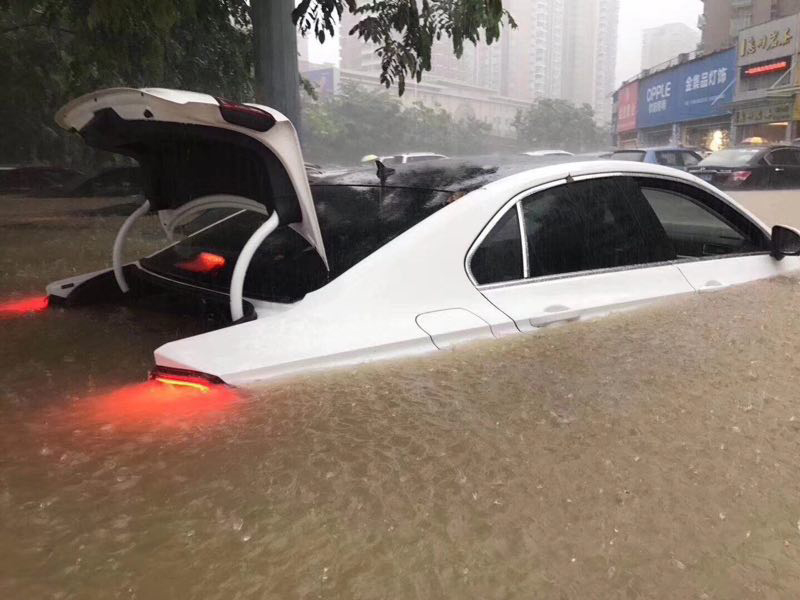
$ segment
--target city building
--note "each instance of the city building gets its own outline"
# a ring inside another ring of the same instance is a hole
[[[677,145],[715,150],[728,145],[733,136],[732,115],[736,81],[737,49],[732,48],[705,55],[682,55],[667,67],[655,73],[644,72],[637,78],[625,83],[614,95],[614,110],[613,129],[617,145],[623,147],[649,147],[667,145]]]
[[[455,59],[450,40],[442,40],[435,43],[432,54],[432,71],[424,75],[423,84],[442,90],[449,88],[457,95],[465,89],[484,90],[485,98],[502,98],[504,108],[507,101],[529,103],[541,98],[562,98],[577,104],[589,104],[594,108],[598,121],[606,123],[610,120],[616,58],[619,0],[504,0],[504,6],[514,17],[518,28],[505,28],[499,41],[490,46],[465,44],[463,57]],[[355,17],[346,12],[342,18],[341,59],[342,73],[377,76],[380,70],[380,61],[373,46],[347,34],[356,22]],[[472,93],[464,96],[459,114],[476,114],[482,111]],[[498,117],[504,123],[510,120]]]
[[[795,14],[800,12],[800,0],[704,0],[704,13],[700,16],[699,26],[702,31],[702,49],[707,52],[711,52],[732,46],[737,43],[739,33],[744,29]]]
[[[683,23],[670,23],[661,26],[643,30],[643,36],[641,70],[644,71],[657,66],[681,54],[689,53],[697,49],[700,39],[700,31],[690,27]]]
[[[735,142],[741,142],[750,138],[759,138],[768,142],[787,142],[800,137],[797,77],[797,71],[800,29],[800,15],[794,15],[742,30],[738,39],[738,83],[735,94],[733,123]]]

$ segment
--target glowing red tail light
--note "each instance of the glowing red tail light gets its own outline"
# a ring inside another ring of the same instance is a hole
[[[223,257],[212,253],[202,252],[196,257],[190,261],[179,263],[175,265],[179,268],[194,273],[212,273],[220,270],[224,268],[227,260]]]
[[[270,114],[260,109],[242,104],[235,103],[222,99],[216,99],[220,105],[220,111],[223,118],[226,122],[260,132],[265,132],[270,130],[276,123],[276,119]]]
[[[0,303],[0,317],[16,316],[31,313],[40,312],[46,310],[49,305],[49,298],[46,296],[40,297],[35,297],[26,298]]]
[[[732,182],[737,183],[743,183],[747,181],[752,175],[752,171],[734,171],[730,176]]]

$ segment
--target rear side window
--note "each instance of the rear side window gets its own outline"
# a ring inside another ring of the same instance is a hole
[[[507,211],[480,245],[472,257],[470,264],[470,268],[477,283],[483,285],[520,280],[524,278],[523,263],[523,251],[518,214],[516,206]]]
[[[615,177],[575,182],[538,193],[523,201],[523,207],[531,273],[533,277],[550,276],[602,269],[623,267],[671,259],[666,234],[654,222],[648,221],[641,205],[638,189],[634,181],[626,177]]]

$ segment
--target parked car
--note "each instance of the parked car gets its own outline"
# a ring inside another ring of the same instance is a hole
[[[0,193],[12,194],[47,193],[56,193],[78,180],[82,177],[80,172],[69,168],[53,166],[9,166],[0,168]]]
[[[447,156],[441,154],[426,152],[410,152],[412,153],[407,153],[390,156],[383,156],[378,159],[386,165],[393,165],[414,163],[433,160],[438,160],[448,158]]]
[[[699,163],[702,157],[697,151],[690,149],[674,147],[660,147],[656,148],[628,149],[615,150],[610,157],[615,160],[624,160],[654,164],[658,164],[678,169],[684,170]]]
[[[561,156],[574,156],[574,154],[570,152],[562,150],[539,150],[535,151],[529,151],[522,154],[533,157]]]
[[[523,157],[426,161],[391,173],[381,182],[373,166],[309,183],[295,130],[286,118],[268,107],[222,103],[208,95],[165,90],[116,89],[97,92],[69,103],[56,117],[62,128],[78,131],[90,145],[124,154],[136,154],[152,167],[145,172],[149,197],[123,225],[115,241],[112,269],[54,282],[47,287],[52,303],[73,306],[102,302],[141,302],[170,293],[177,299],[162,304],[180,311],[189,302],[229,309],[230,316],[220,329],[166,344],[155,351],[156,376],[171,383],[244,385],[305,371],[429,353],[468,342],[499,337],[627,309],[677,295],[712,290],[800,270],[800,232],[783,226],[770,229],[715,187],[678,170],[644,162],[543,160],[538,165]],[[166,227],[193,212],[219,207],[237,209],[237,213],[149,257],[123,265],[120,248],[137,217],[156,210]]]
[[[787,146],[744,146],[719,151],[702,160],[698,165],[689,169],[691,173],[723,189],[783,189],[800,187],[800,147],[786,145]]]

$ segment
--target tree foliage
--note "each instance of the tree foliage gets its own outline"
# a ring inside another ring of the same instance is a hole
[[[587,104],[576,106],[568,101],[560,99],[540,99],[531,105],[527,110],[518,112],[513,125],[518,133],[518,141],[521,148],[534,149],[556,148],[577,152],[589,151],[607,146],[611,135],[608,130],[597,125],[592,107]]]
[[[376,52],[381,60],[381,81],[387,88],[397,84],[400,95],[404,93],[407,76],[421,82],[423,72],[432,70],[432,47],[434,42],[446,38],[451,39],[454,55],[462,57],[465,42],[477,43],[482,40],[489,44],[499,39],[504,21],[514,28],[516,25],[511,15],[503,8],[502,0],[402,0],[372,0],[366,3],[353,0],[301,0],[293,14],[295,22],[304,34],[311,32],[321,43],[334,34],[336,20],[340,18],[346,8],[361,19],[348,33],[376,46]]]
[[[429,151],[452,155],[476,154],[495,150],[491,136],[491,126],[473,118],[458,121],[441,108],[430,108],[418,103],[408,106],[384,91],[367,91],[355,85],[345,85],[339,95],[323,98],[318,101],[307,101],[304,112],[304,145],[306,154],[310,160],[328,163],[347,164],[356,162],[362,157],[369,154],[386,155],[411,151]]]
[[[160,86],[196,90],[246,101],[254,96],[254,66],[259,57],[254,56],[250,0],[0,0],[0,82],[0,125],[3,131],[0,162],[80,160],[81,147],[57,130],[52,119],[56,110],[71,98],[98,88],[113,86]],[[323,40],[330,39],[344,10],[349,10],[360,20],[350,33],[376,46],[384,68],[380,80],[388,87],[396,82],[401,94],[408,76],[421,81],[423,72],[431,69],[431,46],[435,40],[451,37],[455,54],[461,55],[465,42],[496,41],[506,14],[501,0],[347,0],[302,0],[291,15],[300,30]]]
[[[252,52],[246,5],[240,0],[0,0],[0,77],[8,85],[0,86],[0,122],[3,132],[0,160],[10,162],[57,160],[66,155],[80,158],[81,151],[55,128],[53,113],[71,98],[97,88],[116,86],[158,86],[200,90],[223,96],[248,99],[252,97]]]

